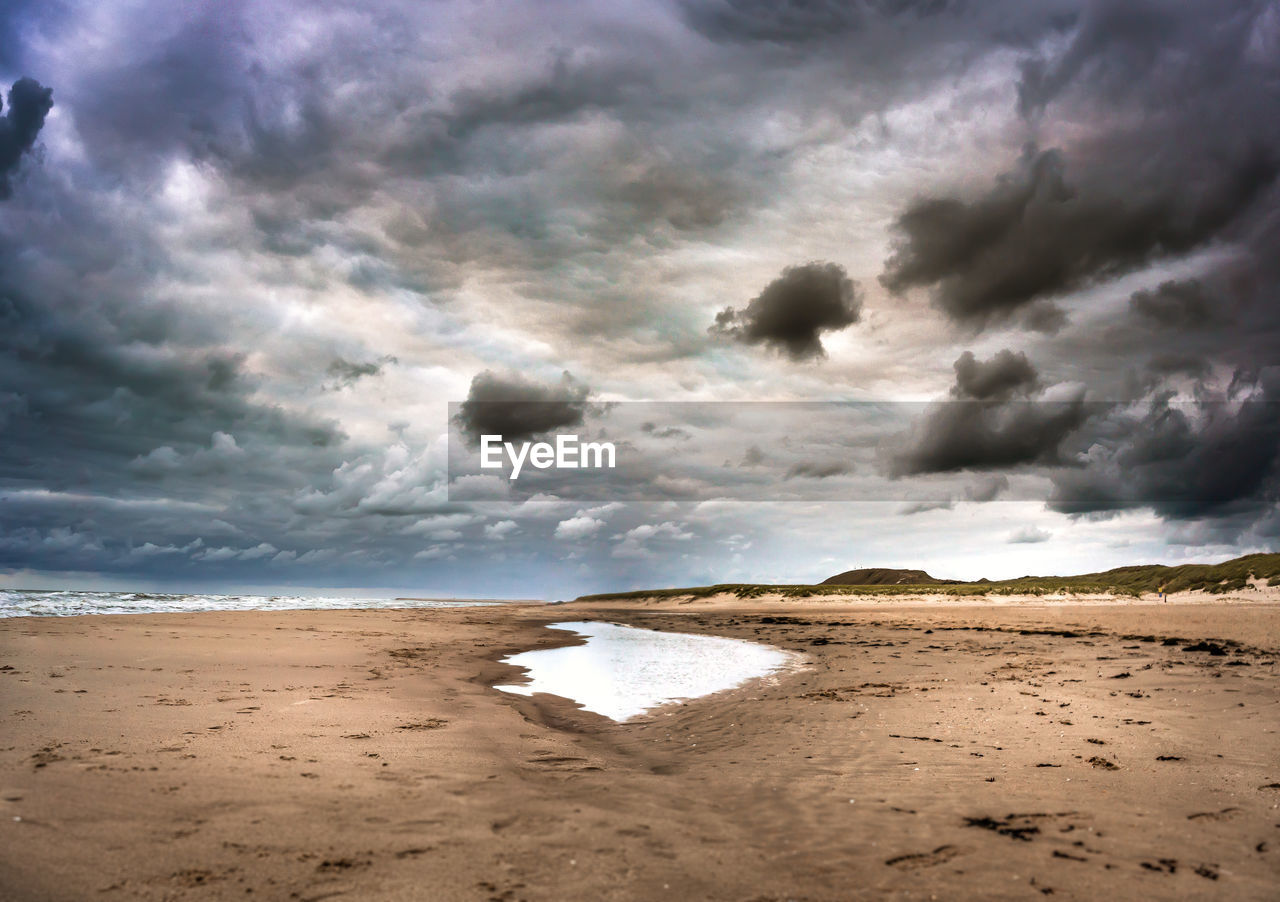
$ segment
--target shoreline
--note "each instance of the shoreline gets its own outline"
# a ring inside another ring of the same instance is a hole
[[[0,621],[0,671],[7,739],[0,753],[0,883],[22,899],[643,899],[668,896],[712,899],[1033,898],[1052,888],[1055,897],[1270,898],[1280,874],[1280,664],[1280,605],[1216,599],[1206,604],[994,604],[965,599],[936,603],[722,600],[712,605],[568,603],[475,608],[312,610],[8,618]],[[806,667],[617,724],[554,697],[503,694],[490,688],[519,674],[502,656],[579,641],[541,626],[574,618],[748,639],[805,655]]]

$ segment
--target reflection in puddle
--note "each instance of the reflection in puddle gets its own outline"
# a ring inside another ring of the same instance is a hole
[[[676,700],[689,699],[732,688],[752,678],[762,677],[792,662],[797,656],[770,646],[722,637],[669,633],[598,622],[569,622],[554,624],[549,628],[568,630],[587,638],[585,645],[521,653],[503,658],[503,662],[528,669],[527,684],[495,686],[498,690],[525,695],[546,693],[571,699],[586,709],[620,722],[649,709]]]

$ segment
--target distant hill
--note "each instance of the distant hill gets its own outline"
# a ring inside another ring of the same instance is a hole
[[[908,595],[923,592],[953,596],[1099,594],[1134,596],[1157,592],[1200,591],[1215,593],[1242,591],[1251,585],[1280,586],[1280,553],[1256,553],[1215,564],[1157,565],[1127,566],[1101,572],[1071,576],[1026,576],[1014,579],[992,581],[984,579],[972,582],[935,579],[922,570],[875,568],[847,571],[814,585],[728,584],[683,588],[655,589],[584,596],[579,600],[617,600],[679,596],[704,597],[725,593],[746,599],[768,594],[791,598],[831,595]]]
[[[821,585],[876,585],[905,585],[938,584],[944,582],[936,579],[923,570],[883,568],[866,568],[845,571],[822,581]]]

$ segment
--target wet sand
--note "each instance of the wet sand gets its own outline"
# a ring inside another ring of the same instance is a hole
[[[1181,599],[1175,604],[777,602],[755,601],[380,611],[171,614],[0,620],[0,897],[17,900],[232,899],[789,899],[1276,898],[1280,864],[1280,604]],[[573,640],[541,624],[578,618],[753,639],[803,653],[806,668],[617,725],[551,697],[522,698],[488,688],[519,677],[501,655]]]

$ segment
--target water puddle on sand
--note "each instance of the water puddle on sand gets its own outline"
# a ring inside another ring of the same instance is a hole
[[[505,657],[502,662],[528,669],[527,684],[494,686],[498,690],[527,696],[544,693],[568,698],[588,710],[621,722],[668,702],[695,698],[735,687],[751,679],[765,676],[798,660],[798,656],[773,647],[746,641],[721,637],[663,632],[600,622],[562,622],[548,627],[570,631],[587,638],[585,645],[526,652]]]

